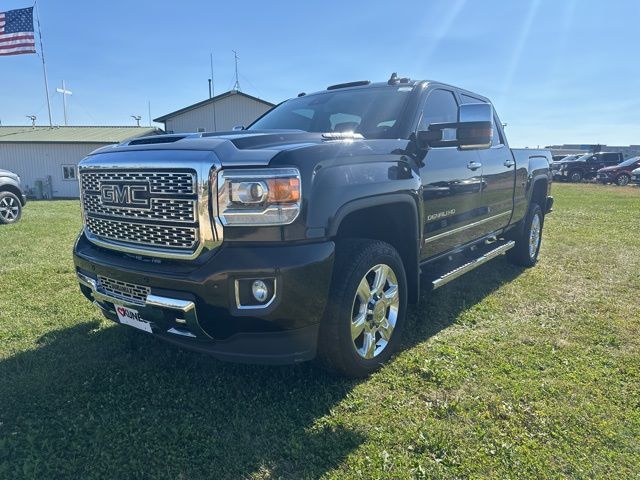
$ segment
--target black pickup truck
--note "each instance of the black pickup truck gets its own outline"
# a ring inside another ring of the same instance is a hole
[[[587,180],[596,178],[598,170],[603,168],[617,165],[623,161],[623,157],[622,153],[616,152],[599,152],[597,153],[587,154],[574,158],[563,159],[552,163],[551,168],[554,179],[561,181],[580,182],[584,179]]]
[[[156,136],[98,149],[81,162],[79,170],[84,227],[73,249],[80,289],[109,319],[141,329],[165,340],[227,360],[270,363],[291,363],[317,358],[326,366],[347,376],[365,376],[380,366],[396,350],[405,322],[407,303],[418,301],[421,282],[434,289],[503,253],[516,264],[531,267],[537,260],[545,214],[552,210],[550,152],[542,150],[510,150],[499,119],[488,99],[456,87],[432,81],[415,81],[393,75],[386,83],[351,82],[282,102],[243,131]]]
[[[22,208],[26,205],[27,199],[22,187],[20,177],[15,173],[5,170],[0,169],[0,224],[10,224],[18,222],[22,215]]]

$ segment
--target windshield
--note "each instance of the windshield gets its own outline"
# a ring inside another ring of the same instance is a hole
[[[311,132],[353,132],[362,134],[366,138],[397,138],[397,124],[403,113],[412,89],[407,87],[393,88],[384,87],[376,88],[369,88],[334,91],[295,98],[280,104],[250,126],[249,130],[293,129]]]
[[[555,161],[563,162],[566,161],[571,161],[576,159],[580,156],[578,155],[569,155],[561,159]]]
[[[625,167],[630,166],[634,164],[640,160],[640,157],[632,157],[621,163],[617,166]]]

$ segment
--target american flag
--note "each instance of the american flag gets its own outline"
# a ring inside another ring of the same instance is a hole
[[[13,55],[35,53],[35,45],[33,19],[33,7],[28,8],[12,10],[5,12],[0,12],[0,56],[5,55]]]

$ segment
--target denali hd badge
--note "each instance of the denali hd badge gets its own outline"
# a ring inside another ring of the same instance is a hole
[[[149,182],[103,182],[100,187],[101,203],[106,206],[113,206],[135,208],[150,208],[149,186]]]

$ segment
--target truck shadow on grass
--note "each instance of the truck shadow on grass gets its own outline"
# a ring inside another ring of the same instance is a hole
[[[283,367],[271,367],[229,364],[165,344],[137,332],[115,326],[106,328],[95,318],[74,327],[51,332],[40,338],[38,348],[0,361],[0,477],[71,478],[280,478],[316,478],[340,464],[344,458],[366,440],[366,417],[357,432],[341,425],[339,418],[328,418],[329,411],[343,401],[358,382],[334,377],[308,364]],[[423,305],[411,308],[405,349],[421,342],[455,322],[459,314],[522,272],[500,259],[435,292],[423,292]]]

